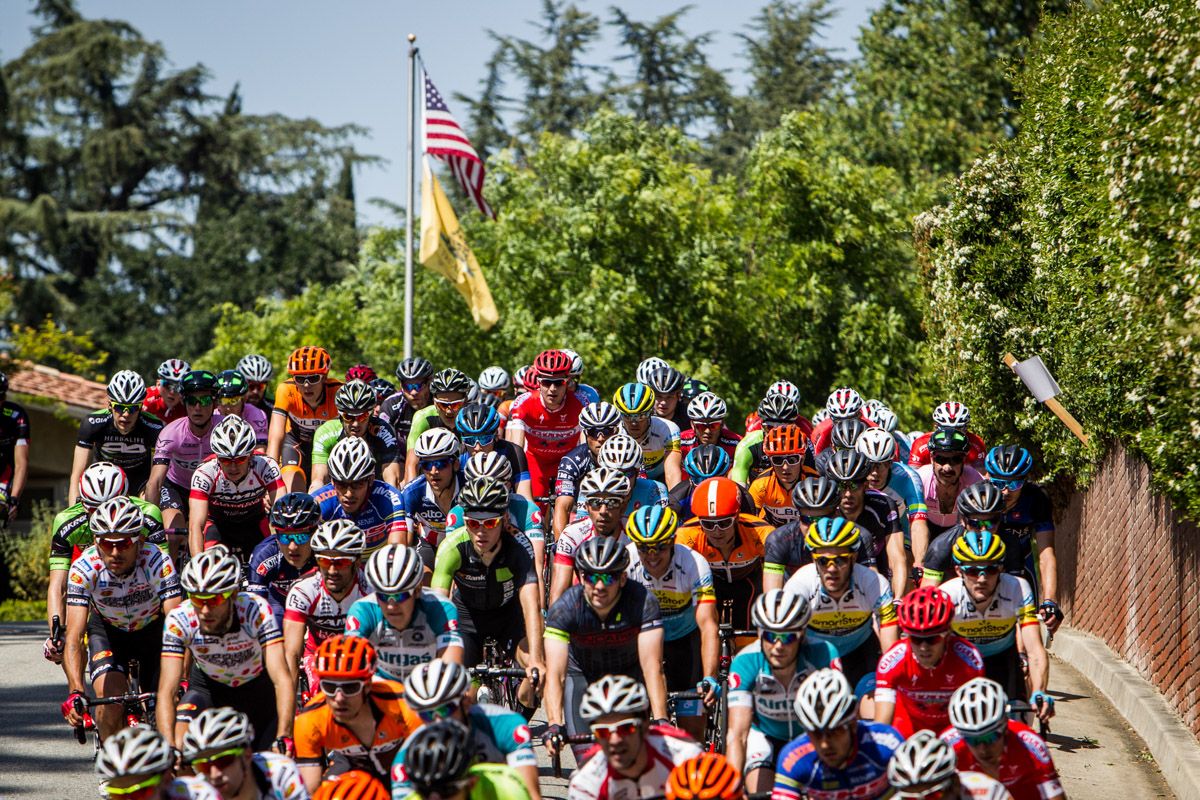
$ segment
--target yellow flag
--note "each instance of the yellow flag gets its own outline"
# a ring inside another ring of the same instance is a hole
[[[498,320],[498,312],[482,270],[468,245],[458,220],[444,192],[425,158],[423,167],[422,188],[421,229],[419,259],[424,266],[446,277],[466,300],[475,322],[484,330],[490,330]]]

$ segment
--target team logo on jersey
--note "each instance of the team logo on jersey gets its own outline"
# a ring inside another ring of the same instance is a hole
[[[1025,747],[1034,757],[1038,761],[1043,764],[1051,764],[1051,758],[1047,748],[1043,740],[1031,731],[1021,731],[1017,734]]]
[[[97,662],[110,657],[113,655],[113,651],[109,650],[104,650],[96,653],[92,658],[92,662]]]
[[[177,711],[192,711],[196,710],[197,706],[191,703],[182,703],[177,706]]]
[[[513,739],[518,744],[526,744],[531,742],[531,732],[527,725],[518,725],[513,732]]]
[[[446,518],[445,527],[448,529],[452,528],[457,527],[459,523],[458,519],[458,515],[454,513],[450,513]]]
[[[741,684],[741,677],[736,673],[730,673],[727,680],[728,686],[731,691],[739,688]]]
[[[357,631],[360,629],[361,625],[359,619],[355,617],[347,616],[345,623],[345,628],[346,632]]]

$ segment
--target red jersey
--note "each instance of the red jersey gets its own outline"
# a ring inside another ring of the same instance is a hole
[[[579,417],[584,405],[575,393],[568,392],[562,406],[557,411],[547,412],[539,392],[530,392],[518,399],[510,409],[510,416],[507,429],[525,431],[525,450],[528,462],[532,492],[535,497],[548,496],[556,475],[559,462],[565,454],[578,444],[580,431]]]
[[[718,440],[717,445],[726,452],[732,462],[737,444],[742,438],[739,434],[726,427],[722,427]],[[698,444],[694,429],[690,428],[681,433],[680,442],[680,450],[683,457]]]
[[[938,732],[949,726],[948,703],[953,692],[968,681],[984,675],[982,656],[974,645],[952,633],[948,638],[946,650],[940,663],[931,670],[920,666],[910,651],[908,640],[904,638],[882,656],[877,667],[875,701],[895,704],[895,713],[892,725],[906,738],[918,730],[925,729]]]
[[[998,777],[1015,800],[1050,800],[1066,796],[1046,744],[1029,726],[1009,719]],[[958,769],[985,772],[956,728],[951,727],[941,734],[941,738],[951,744],[955,751]]]
[[[169,410],[166,407],[165,402],[161,396],[161,388],[156,384],[147,388],[147,393],[143,403],[143,409],[156,417],[164,423],[171,422],[184,417],[186,414],[185,405],[181,402]]]
[[[915,439],[911,446],[908,464],[914,468],[930,464],[931,456],[928,445],[932,432],[923,434]],[[967,457],[967,462],[981,471],[984,458],[987,451],[986,444],[977,434],[967,431],[965,434],[970,444],[970,448]]]
[[[831,446],[832,427],[837,420],[831,417],[827,417],[810,430],[809,437],[814,455],[821,452]],[[859,418],[870,428],[877,427],[875,423],[870,420],[860,412]]]

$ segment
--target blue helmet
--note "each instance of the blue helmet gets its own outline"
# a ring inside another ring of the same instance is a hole
[[[695,484],[712,477],[725,476],[732,467],[732,462],[727,452],[722,448],[716,445],[697,445],[690,450],[684,460],[683,465],[684,470]]]
[[[622,415],[633,416],[648,414],[652,411],[654,404],[654,394],[650,387],[640,383],[628,383],[623,385],[614,393],[613,404]]]
[[[952,553],[953,560],[958,564],[997,563],[1002,561],[1006,551],[1006,547],[1000,537],[988,530],[982,531],[968,531],[961,535],[953,544]]]
[[[465,406],[458,412],[455,423],[455,428],[460,436],[474,436],[495,434],[499,427],[500,419],[497,409],[482,403],[473,403]]]
[[[1000,445],[992,448],[988,453],[985,460],[985,464],[989,477],[998,477],[1006,479],[1020,479],[1026,477],[1033,467],[1033,460],[1029,452],[1018,445]]]

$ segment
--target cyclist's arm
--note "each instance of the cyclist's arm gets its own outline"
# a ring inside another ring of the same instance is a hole
[[[701,637],[701,656],[703,677],[717,677],[720,647],[717,611],[716,602],[708,602],[699,605],[696,609],[696,619]]]
[[[1054,543],[1055,533],[1054,528],[1047,531],[1040,531],[1036,533],[1041,585],[1041,599],[1044,601],[1048,600],[1057,601],[1057,562]]]
[[[89,615],[89,607],[85,605],[72,605],[67,607],[65,647],[65,653],[62,666],[67,679],[68,691],[85,693],[86,688],[84,667],[86,652],[83,643]]]
[[[732,480],[744,486],[748,485],[749,481],[750,473],[753,462],[753,454],[750,446],[743,446],[746,440],[744,439],[735,447],[734,463],[729,475]]]
[[[665,456],[663,464],[664,470],[664,481],[668,491],[683,480],[682,467],[682,454],[677,450],[673,450],[668,452]]]
[[[435,558],[435,564],[430,588],[444,598],[449,598],[454,576],[461,565],[461,556],[456,543],[462,540],[457,532],[454,536],[447,536],[439,546]]]
[[[573,566],[565,564],[554,563],[552,568],[550,594],[550,601],[549,605],[553,605],[572,584],[574,573]]]
[[[389,462],[383,466],[382,473],[382,480],[392,486],[398,488],[400,487],[403,479],[403,475],[402,468],[399,462]],[[316,473],[316,465],[314,465],[314,476]],[[324,471],[327,473],[327,466]]]
[[[1032,692],[1045,692],[1048,686],[1049,668],[1049,663],[1046,651],[1042,642],[1040,626],[1036,624],[1026,624],[1019,628],[1020,640],[1028,659],[1028,673]]]
[[[563,704],[564,686],[567,667],[569,646],[568,641],[554,634],[548,629],[544,637],[544,645],[546,668],[545,692],[543,697],[547,722],[551,724],[565,725],[565,720]]]
[[[531,502],[534,500],[531,487],[531,479],[527,477],[518,482],[515,489],[516,493],[520,495]]]
[[[731,705],[728,709],[728,732],[726,744],[727,750],[727,758],[732,766],[740,772],[745,765],[746,745],[754,711],[752,706],[735,706]]]
[[[306,622],[290,619],[285,616],[283,624],[284,643],[283,652],[287,667],[291,675],[293,685],[298,679],[300,662],[303,655],[306,633]]]
[[[560,537],[564,528],[570,523],[570,517],[575,505],[575,497],[571,495],[563,495],[555,498],[553,509],[553,528],[555,539]]]
[[[159,505],[161,501],[160,492],[167,473],[168,467],[168,463],[153,463],[144,494],[145,499],[152,504]]]
[[[929,545],[929,529],[927,520],[921,519],[919,520],[910,520],[910,534],[914,563],[918,565],[922,565]]]
[[[516,428],[510,423],[506,428],[505,435],[506,439],[518,447],[524,449],[526,438],[524,427]]]
[[[189,528],[188,535],[188,541],[190,553],[197,555],[204,551],[204,530],[208,520],[209,504],[207,497],[198,497],[193,493],[189,498],[188,504],[189,508],[188,523]]]
[[[667,694],[665,678],[662,668],[664,634],[661,627],[640,632],[637,640],[639,660],[642,668],[645,683],[650,699],[652,717],[658,719],[667,719]]]
[[[11,498],[18,501],[23,493],[27,477],[29,458],[29,449],[28,444],[17,444],[13,451],[13,473],[9,493]],[[14,501],[10,508],[10,517],[14,517],[18,503]]]
[[[171,745],[175,745],[176,697],[184,672],[185,659],[177,654],[163,653],[160,659],[159,682],[157,690],[156,719],[157,727]]]
[[[287,429],[288,417],[285,411],[277,408],[272,411],[268,432],[267,455],[277,462],[281,463],[283,444]]]
[[[76,445],[74,453],[68,487],[69,487],[67,505],[74,505],[78,500],[78,489],[79,481],[91,458],[92,452],[91,448]]]
[[[49,580],[47,592],[47,625],[52,627],[53,619],[56,615],[62,622],[66,619],[65,610],[65,595],[68,573],[67,569],[52,569],[49,574]]]
[[[521,605],[531,661],[529,666],[538,668],[540,673],[545,673],[545,656],[542,629],[541,591],[538,582],[530,582],[522,586],[519,591],[519,601]]]
[[[317,463],[313,462],[311,470],[312,475],[308,491],[309,494],[313,494],[328,483],[328,468],[327,463]]]
[[[903,534],[897,531],[889,534],[886,546],[886,554],[892,574],[891,580],[893,595],[898,598],[904,596],[910,571],[907,552],[905,548]]]
[[[287,662],[283,646],[278,639],[263,647],[263,660],[266,671],[274,685],[278,724],[277,737],[291,736],[295,712],[295,681]]]

